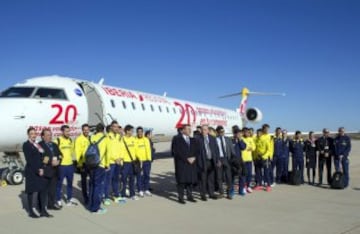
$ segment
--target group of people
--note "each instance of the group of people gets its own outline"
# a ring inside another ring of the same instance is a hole
[[[243,196],[256,190],[263,190],[270,192],[275,184],[290,183],[293,178],[290,174],[294,175],[294,172],[298,172],[300,184],[304,184],[304,166],[306,166],[308,183],[314,186],[317,167],[319,174],[317,186],[322,186],[324,165],[327,169],[327,181],[330,186],[332,178],[331,164],[335,164],[335,172],[342,172],[344,177],[344,188],[349,186],[349,156],[351,149],[351,142],[343,127],[339,128],[336,138],[330,138],[328,129],[323,129],[323,135],[317,139],[312,131],[308,134],[308,139],[304,140],[300,131],[296,131],[294,138],[289,138],[285,129],[276,128],[274,136],[269,134],[270,125],[265,124],[254,134],[254,130],[250,128],[241,129],[237,126],[233,126],[233,138],[228,138],[225,134],[223,126],[219,126],[215,129],[207,125],[199,126],[191,138],[191,125],[184,125],[178,129],[178,134],[172,139],[172,153],[174,160],[179,204],[185,204],[185,190],[188,202],[196,202],[193,195],[193,189],[197,186],[202,200],[224,198],[233,199],[235,192],[235,187],[238,187],[238,193]],[[290,159],[292,163],[292,173],[288,172]],[[255,171],[255,183],[252,183],[253,167]],[[220,195],[214,195],[216,190]]]
[[[81,187],[84,203],[90,212],[102,214],[107,210],[100,205],[110,205],[112,201],[118,203],[126,202],[127,188],[128,186],[131,200],[139,200],[135,193],[135,178],[139,197],[151,196],[150,187],[150,177],[151,165],[155,150],[152,144],[150,131],[146,131],[141,127],[136,127],[136,136],[134,136],[134,126],[126,125],[124,129],[114,120],[106,129],[104,125],[100,123],[96,126],[96,132],[90,136],[90,127],[87,123],[82,125],[82,133],[73,141],[70,137],[70,128],[66,124],[61,127],[62,135],[53,141],[51,129],[44,129],[41,133],[42,141],[36,142],[37,134],[34,128],[30,127],[27,131],[28,139],[23,145],[23,151],[26,159],[25,174],[25,191],[27,195],[29,216],[33,218],[46,217],[50,218],[54,216],[49,214],[47,210],[60,210],[63,205],[62,201],[63,197],[62,191],[63,181],[67,181],[65,202],[67,206],[74,206],[78,205],[73,196],[73,181],[75,170],[79,170],[81,177]],[[86,163],[87,151],[91,145],[95,145],[99,154],[99,164],[91,169]],[[38,201],[39,215],[37,211],[35,200]],[[139,169],[135,171],[135,163]],[[36,193],[37,199],[33,198]]]

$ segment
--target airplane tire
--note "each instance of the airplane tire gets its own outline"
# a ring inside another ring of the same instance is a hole
[[[1,180],[3,181],[7,181],[7,176],[10,171],[10,169],[8,168],[6,168],[2,171],[1,176]]]
[[[19,185],[23,183],[24,179],[24,174],[23,170],[19,169],[13,169],[15,170],[11,170],[9,174],[9,180],[8,182],[12,185]]]

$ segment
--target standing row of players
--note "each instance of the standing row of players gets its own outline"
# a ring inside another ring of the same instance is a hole
[[[323,170],[325,165],[327,169],[327,182],[331,184],[331,167],[334,162],[336,172],[342,171],[344,175],[344,187],[349,186],[349,155],[351,148],[350,138],[345,133],[344,128],[339,128],[337,138],[331,138],[327,129],[323,129],[323,135],[316,140],[313,132],[309,132],[308,139],[304,140],[300,131],[297,131],[291,140],[287,135],[287,131],[277,127],[274,136],[269,134],[270,125],[264,124],[262,128],[257,130],[256,135],[253,134],[253,130],[248,128],[240,129],[236,126],[233,127],[233,138],[227,138],[224,129],[221,125],[214,129],[206,125],[197,127],[193,134],[194,137],[190,137],[191,127],[186,125],[179,129],[179,134],[172,139],[172,153],[175,159],[175,173],[178,186],[179,202],[184,205],[184,191],[186,189],[189,201],[194,202],[192,190],[198,184],[202,200],[207,201],[206,192],[210,199],[216,199],[224,196],[223,181],[227,186],[227,198],[232,199],[235,192],[234,187],[236,176],[239,182],[239,194],[244,195],[255,190],[264,190],[269,192],[276,183],[289,183],[294,177],[289,178],[289,160],[291,155],[293,176],[296,170],[300,183],[304,183],[304,164],[307,169],[308,184],[315,184],[316,167],[318,162],[319,174],[318,185],[322,185]],[[253,173],[255,167],[255,186],[251,186]],[[216,186],[221,196],[216,196],[214,192]]]
[[[58,210],[62,208],[63,204],[62,186],[65,179],[67,184],[65,200],[67,206],[74,206],[78,205],[73,196],[73,179],[76,168],[80,171],[81,179],[81,186],[84,203],[90,212],[101,214],[105,213],[106,209],[101,207],[101,204],[110,205],[112,201],[119,203],[125,203],[127,192],[125,188],[129,188],[131,200],[138,200],[135,191],[135,177],[137,181],[137,189],[140,197],[151,196],[150,187],[150,177],[151,165],[154,151],[150,130],[144,133],[143,127],[136,128],[136,138],[134,134],[134,126],[128,125],[123,129],[114,121],[108,126],[106,134],[104,124],[97,124],[95,133],[90,136],[90,128],[88,124],[82,125],[82,134],[73,141],[70,137],[70,128],[66,125],[61,127],[62,135],[53,141],[51,129],[44,129],[41,134],[42,141],[36,142],[36,132],[34,128],[29,128],[27,132],[29,139],[22,145],[26,161],[25,172],[25,190],[28,195],[29,216],[34,218],[43,217],[54,217],[46,211],[51,209]],[[91,144],[96,144],[100,162],[98,166],[90,169],[85,164],[87,150]],[[33,195],[38,194],[40,216],[36,213]],[[140,162],[140,172],[134,173],[134,161]],[[121,188],[120,192],[120,174],[121,176]]]

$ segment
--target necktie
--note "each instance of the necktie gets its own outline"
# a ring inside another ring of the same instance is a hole
[[[209,159],[211,159],[211,153],[209,145],[209,140],[208,135],[205,139],[205,148],[208,160]]]
[[[220,137],[221,146],[224,158],[226,155],[226,153],[224,145],[224,137]]]

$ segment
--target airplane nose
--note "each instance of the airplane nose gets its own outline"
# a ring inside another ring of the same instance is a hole
[[[0,98],[0,109],[2,114],[0,116],[0,129],[2,130],[2,134],[0,134],[0,152],[13,152],[22,150],[22,144],[26,139],[26,117],[23,111],[24,102],[21,100]]]

